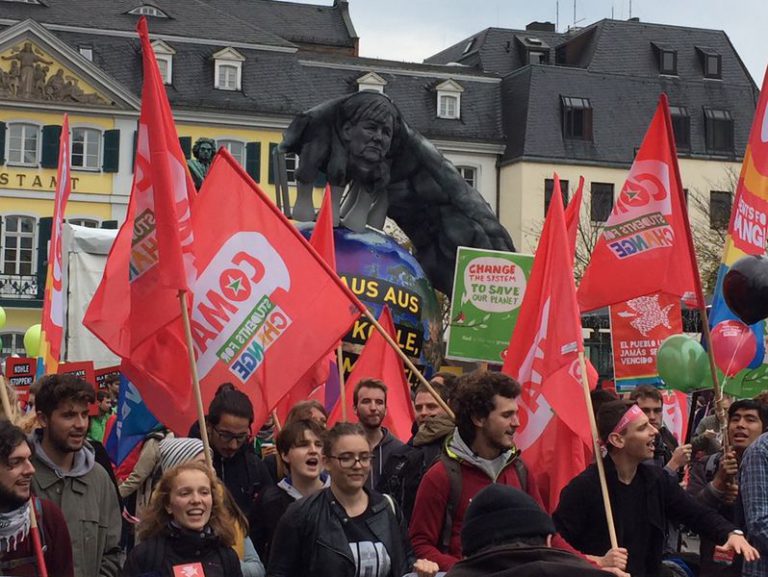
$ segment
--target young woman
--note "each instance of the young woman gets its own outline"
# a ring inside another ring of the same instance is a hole
[[[205,464],[198,462],[187,462],[167,471],[158,483],[150,505],[138,529],[142,542],[131,551],[123,569],[124,577],[137,577],[149,574],[166,577],[196,572],[207,577],[243,577],[237,555],[232,548],[235,539],[234,521],[223,504],[222,491],[216,489],[217,480]]]
[[[312,420],[300,420],[289,423],[277,436],[277,453],[287,473],[276,485],[267,487],[259,494],[252,510],[250,521],[250,536],[261,559],[267,561],[272,540],[278,522],[290,504],[299,499],[317,492],[329,484],[328,475],[322,472],[322,440],[325,432],[323,428]]]
[[[437,573],[438,565],[422,559],[411,565],[412,556],[401,514],[397,513],[393,500],[365,488],[365,482],[370,471],[371,451],[363,429],[359,424],[337,423],[326,435],[323,447],[323,462],[330,475],[330,486],[290,506],[278,524],[269,559],[267,576],[272,577],[351,577],[400,577],[412,570],[420,577],[432,577]]]

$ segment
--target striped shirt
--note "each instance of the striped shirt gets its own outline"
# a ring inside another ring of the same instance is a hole
[[[764,433],[746,451],[740,467],[740,491],[743,504],[747,533],[750,543],[759,550],[761,558],[758,562],[744,563],[742,577],[765,577],[768,573],[768,433]]]

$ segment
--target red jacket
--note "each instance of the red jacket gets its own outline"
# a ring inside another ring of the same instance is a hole
[[[448,571],[461,557],[461,546],[460,533],[465,513],[470,501],[480,490],[494,482],[487,473],[467,462],[461,460],[462,486],[461,497],[454,516],[450,545],[448,553],[441,552],[438,547],[441,537],[446,508],[450,493],[450,482],[445,465],[438,461],[427,472],[422,479],[417,492],[409,533],[417,558],[425,558],[438,564],[441,571]],[[495,482],[521,489],[521,487],[513,457],[501,472]],[[542,501],[533,475],[527,475],[527,493],[541,505]]]

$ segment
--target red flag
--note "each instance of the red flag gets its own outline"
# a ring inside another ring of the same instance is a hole
[[[122,359],[121,369],[140,389],[150,409],[158,415],[168,414],[169,399],[181,413],[191,405],[191,379],[186,345],[179,322],[180,316],[179,291],[188,290],[189,282],[195,275],[190,209],[195,189],[184,160],[165,91],[149,39],[146,20],[141,18],[137,27],[141,39],[144,76],[133,185],[126,218],[111,249],[103,277],[86,313],[84,323],[105,345]]]
[[[578,290],[578,300],[582,311],[588,311],[660,291],[690,300],[695,298],[695,273],[687,239],[688,225],[685,210],[685,201],[674,149],[674,140],[666,95],[661,95],[658,107],[617,201],[594,250]]]
[[[70,139],[68,115],[65,113],[60,137],[58,166],[49,252],[41,328],[41,336],[39,354],[43,361],[44,373],[56,373],[61,351],[64,317],[64,296],[62,290],[62,231],[67,202],[71,191],[70,168]]]
[[[575,257],[578,229],[580,222],[580,214],[583,195],[584,181],[584,177],[580,175],[578,186],[575,195],[568,204],[565,210],[565,221],[569,245],[571,249],[572,257]],[[555,173],[555,191],[559,190],[560,186],[559,177]]]
[[[523,388],[519,403],[521,424],[516,436],[516,441],[533,473],[544,480],[550,494],[543,496],[549,512],[555,508],[561,487],[584,469],[591,444],[591,435],[578,358],[583,349],[582,330],[575,289],[571,253],[561,248],[569,245],[561,195],[553,194],[518,319],[517,329],[513,333],[502,371],[520,381]],[[554,454],[553,447],[557,447],[558,453]],[[596,375],[589,375],[596,382]]]
[[[347,332],[358,317],[363,306],[325,262],[226,150],[220,150],[216,157],[197,200],[193,217],[196,262],[200,272],[194,287],[191,327],[204,402],[209,402],[220,382],[230,381],[247,393],[254,404],[256,423],[262,422],[286,394]],[[191,409],[186,419],[188,424],[195,413]]]
[[[387,385],[387,413],[382,425],[389,429],[395,437],[405,441],[410,437],[412,424],[415,419],[410,394],[410,387],[405,374],[402,359],[390,346],[377,330],[373,330],[345,383],[347,410],[347,415],[353,415],[353,392],[356,384],[361,380],[367,378],[381,379]],[[396,331],[389,308],[385,305],[378,320],[387,333],[396,340]],[[340,402],[337,402],[329,416],[328,423],[329,427],[341,420],[342,412]]]

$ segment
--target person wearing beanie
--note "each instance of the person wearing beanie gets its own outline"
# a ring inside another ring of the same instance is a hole
[[[553,521],[542,509],[534,499],[519,489],[499,484],[492,484],[478,492],[468,507],[461,530],[461,543],[464,559],[454,565],[445,577],[477,577],[491,575],[495,577],[541,577],[567,575],[571,577],[606,577],[611,574],[594,567],[573,553],[551,547],[552,538],[556,531]]]
[[[204,461],[204,446],[202,440],[195,438],[183,438],[169,437],[160,442],[159,449],[160,456],[159,463],[161,473],[165,473],[172,468],[178,465],[189,461],[196,460]]]

